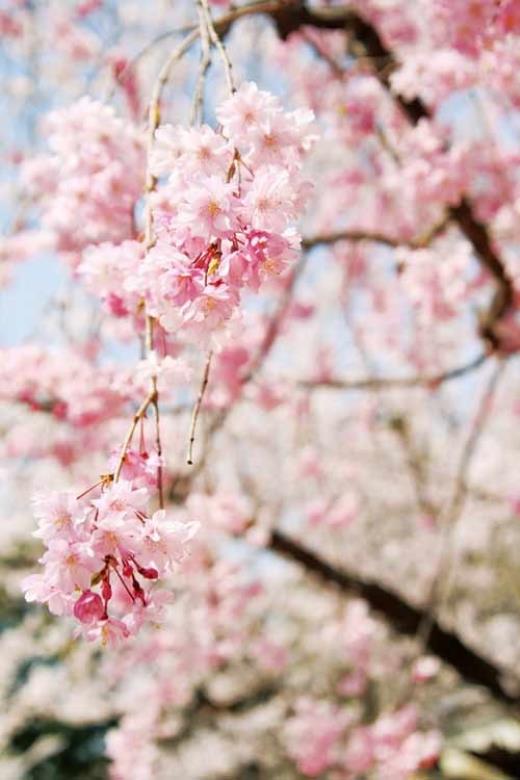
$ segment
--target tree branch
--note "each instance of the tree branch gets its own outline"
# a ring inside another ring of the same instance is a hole
[[[340,231],[308,237],[302,239],[302,247],[305,249],[310,249],[320,245],[327,246],[342,241],[360,242],[365,241],[382,244],[391,247],[397,247],[408,242],[401,242],[397,239],[381,234],[355,230]]]
[[[411,124],[416,125],[421,118],[431,119],[431,113],[425,103],[417,97],[409,100],[391,92],[390,75],[398,66],[398,62],[393,53],[384,45],[376,28],[353,11],[346,8],[322,9],[308,9],[302,2],[289,5],[271,14],[282,39],[306,25],[324,29],[343,29],[348,32],[372,63],[385,62],[384,67],[373,67],[374,74],[393,98]],[[457,225],[472,247],[479,262],[492,276],[496,286],[496,291],[487,310],[482,316],[479,329],[481,336],[495,349],[500,347],[500,340],[496,330],[497,323],[507,314],[513,303],[513,286],[506,269],[494,246],[490,235],[486,227],[476,216],[470,201],[464,197],[459,204],[449,210],[449,216]]]
[[[281,531],[275,530],[272,534],[268,549],[303,567],[305,571],[318,577],[327,584],[336,586],[341,592],[360,596],[396,631],[407,636],[414,636],[426,615],[423,611],[409,603],[397,593],[374,582],[365,580],[354,574],[336,568],[309,549],[286,535]],[[441,627],[437,620],[433,620],[426,645],[427,649],[459,673],[463,680],[483,687],[495,698],[505,704],[520,706],[520,697],[507,689],[502,680],[506,672],[470,648],[454,633]]]
[[[433,375],[421,375],[409,377],[394,377],[380,378],[376,377],[357,380],[330,379],[320,380],[304,380],[297,382],[299,386],[310,389],[323,389],[365,391],[377,391],[404,388],[423,387],[433,390],[443,383],[457,379],[477,369],[487,361],[490,355],[484,352],[468,363],[453,369]]]
[[[358,230],[341,230],[334,232],[303,238],[301,246],[305,249],[310,249],[316,246],[325,245],[330,245],[342,241],[362,242],[363,241],[378,243],[395,248],[402,246],[408,247],[412,249],[419,249],[427,247],[432,241],[432,240],[443,232],[449,224],[449,218],[444,218],[439,223],[432,226],[432,228],[416,238],[410,240],[406,240],[387,236],[376,232],[370,232]]]

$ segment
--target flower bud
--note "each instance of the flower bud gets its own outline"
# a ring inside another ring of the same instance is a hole
[[[75,604],[73,610],[74,615],[80,622],[88,624],[102,619],[104,614],[104,607],[103,602],[100,596],[90,590],[85,590]]]

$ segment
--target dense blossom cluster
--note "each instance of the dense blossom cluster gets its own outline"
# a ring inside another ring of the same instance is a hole
[[[187,555],[187,545],[197,528],[196,524],[187,524],[175,520],[171,513],[160,510],[150,516],[146,512],[150,497],[147,487],[137,487],[129,481],[123,480],[105,486],[98,498],[82,500],[69,494],[55,493],[37,498],[35,504],[38,527],[36,534],[48,548],[41,559],[43,572],[29,576],[24,584],[27,600],[45,602],[53,614],[74,616],[80,624],[84,635],[91,640],[100,638],[104,644],[116,645],[139,629],[145,619],[157,620],[169,595],[167,591],[151,589],[150,584],[169,573]]]
[[[217,108],[218,131],[206,125],[188,129],[182,126],[163,125],[158,128],[150,162],[151,172],[163,182],[154,199],[155,244],[141,260],[139,244],[102,245],[89,252],[79,270],[89,286],[103,296],[112,313],[120,315],[133,310],[140,297],[145,299],[148,313],[156,317],[166,331],[206,337],[235,313],[244,289],[257,290],[262,282],[281,273],[296,259],[299,242],[294,226],[310,190],[301,173],[303,155],[315,137],[308,128],[313,116],[309,111],[286,112],[275,97],[258,89],[254,83],[245,83]]]

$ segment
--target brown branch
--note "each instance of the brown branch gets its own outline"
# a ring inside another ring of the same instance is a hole
[[[423,610],[411,604],[395,592],[377,583],[362,578],[355,574],[336,568],[308,548],[286,535],[281,531],[276,530],[272,533],[269,549],[285,558],[302,566],[306,572],[316,576],[328,585],[333,585],[343,593],[356,595],[362,598],[398,633],[408,636],[414,636],[425,617]],[[502,680],[506,672],[468,646],[454,633],[444,628],[434,619],[426,644],[427,649],[458,672],[465,681],[484,687],[496,699],[508,705],[520,706],[520,697],[507,689]]]
[[[452,381],[466,375],[482,366],[489,357],[489,353],[482,353],[469,363],[453,369],[433,375],[406,377],[369,378],[357,380],[330,379],[322,380],[304,380],[297,382],[299,386],[310,389],[322,389],[364,391],[372,391],[389,390],[403,388],[423,387],[433,390],[443,383]]]
[[[375,232],[356,230],[343,230],[307,237],[302,239],[302,248],[307,249],[322,245],[327,246],[342,241],[360,242],[365,241],[382,244],[394,248],[402,246],[414,249],[419,249],[427,247],[433,240],[445,230],[449,223],[448,218],[444,218],[420,236],[414,239],[408,240],[403,240]]]
[[[500,348],[500,339],[496,332],[496,327],[499,322],[509,311],[513,305],[514,295],[513,284],[499,256],[492,245],[491,239],[485,226],[475,218],[470,202],[464,198],[459,205],[451,209],[451,216],[467,239],[471,243],[480,263],[491,275],[495,281],[496,289],[488,309],[480,316],[480,335],[495,348]]]
[[[213,351],[210,350],[207,356],[199,392],[193,409],[190,427],[188,446],[188,450],[186,459],[187,465],[193,465],[193,448],[195,440],[195,434],[197,422],[200,412],[208,382]]]
[[[320,245],[327,246],[342,241],[360,242],[365,241],[382,244],[391,247],[397,247],[407,242],[401,242],[397,239],[381,234],[355,230],[340,231],[308,237],[302,239],[302,247],[305,249],[310,249]]]
[[[324,9],[309,9],[301,2],[289,5],[271,14],[282,39],[306,25],[324,29],[344,29],[350,34],[356,47],[355,55],[361,51],[373,65],[378,62],[385,62],[384,68],[372,67],[372,71],[382,85],[391,95],[410,123],[415,126],[422,118],[431,119],[431,113],[425,103],[417,97],[410,100],[391,92],[390,75],[397,68],[399,63],[393,54],[384,44],[376,28],[356,13],[346,8]],[[459,204],[449,210],[449,215],[471,245],[480,264],[491,274],[496,286],[495,293],[487,310],[481,317],[479,329],[480,335],[495,349],[500,347],[500,340],[496,330],[497,323],[507,314],[513,303],[513,284],[485,226],[476,216],[468,198],[463,198]]]

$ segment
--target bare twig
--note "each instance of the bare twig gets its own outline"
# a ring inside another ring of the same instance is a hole
[[[153,392],[152,391],[143,401],[133,417],[122,445],[118,461],[114,473],[114,481],[117,482],[120,477],[122,468],[125,460],[126,454],[133,438],[136,429],[141,419],[143,419],[151,403],[153,403]]]
[[[202,6],[202,0],[197,0],[197,11],[199,19],[199,27],[201,42],[201,50],[199,68],[193,102],[190,124],[201,123],[202,119],[204,89],[207,72],[211,62],[211,54],[210,43],[207,24]]]
[[[187,465],[193,465],[193,449],[195,438],[196,427],[206,389],[208,382],[213,351],[209,350],[205,364],[202,380],[196,402],[193,409],[190,427],[188,446],[187,459],[186,458]]]
[[[162,446],[160,428],[160,411],[158,401],[158,395],[156,392],[151,401],[153,407],[155,420],[155,445],[158,458],[157,471],[157,483],[159,499],[159,505],[161,509],[164,508],[163,472],[162,465]],[[157,386],[155,382],[153,386]]]
[[[208,0],[197,0],[205,19],[208,33],[212,43],[217,49],[220,55],[223,65],[224,70],[229,93],[232,95],[235,91],[231,62],[227,54],[226,48],[219,35],[214,24],[211,13],[208,6]]]
[[[229,406],[219,412],[213,419],[208,429],[208,442],[222,428],[235,405],[241,398],[245,387],[255,376],[269,355],[279,333],[281,325],[289,308],[296,283],[306,266],[307,259],[304,254],[293,270],[277,308],[270,320],[261,344],[249,368],[240,378],[240,387],[235,397],[233,406]],[[191,474],[192,479],[198,475],[204,467],[210,448],[206,448]]]
[[[440,385],[464,376],[479,368],[489,359],[490,355],[485,351],[468,363],[453,369],[436,374],[407,377],[378,377],[355,380],[337,379],[313,380],[303,380],[298,382],[299,386],[310,389],[324,389],[350,391],[375,391],[423,387],[434,391]]]

